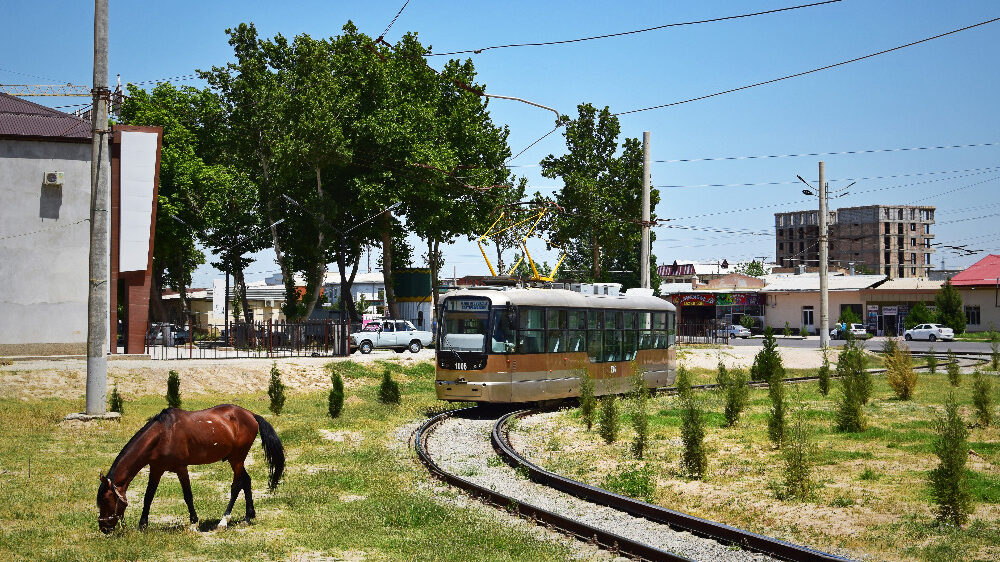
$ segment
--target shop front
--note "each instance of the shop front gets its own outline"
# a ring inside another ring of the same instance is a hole
[[[718,325],[738,324],[743,315],[748,315],[757,319],[754,324],[759,324],[764,315],[764,298],[761,294],[753,292],[693,292],[670,295],[670,300],[678,309],[678,322],[687,324],[704,323],[714,323]]]

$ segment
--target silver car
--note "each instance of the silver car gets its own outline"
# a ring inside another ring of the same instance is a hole
[[[369,323],[363,331],[350,334],[352,352],[356,349],[360,350],[362,354],[369,354],[374,348],[389,348],[401,353],[408,349],[413,353],[417,353],[424,347],[431,344],[433,337],[432,332],[416,329],[411,322],[403,320],[381,320],[381,321]]]
[[[932,342],[937,340],[950,341],[954,339],[954,330],[940,324],[921,324],[904,332],[904,339],[908,341],[916,339],[925,339]]]

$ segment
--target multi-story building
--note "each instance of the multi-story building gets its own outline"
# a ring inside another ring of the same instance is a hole
[[[931,226],[934,222],[935,207],[906,205],[871,205],[867,206],[842,208],[829,212],[829,262],[835,266],[846,267],[852,263],[858,268],[893,278],[928,277],[931,267],[931,256],[933,252]],[[818,265],[819,243],[818,210],[775,213],[776,245],[776,261],[780,267],[791,267],[797,265]]]

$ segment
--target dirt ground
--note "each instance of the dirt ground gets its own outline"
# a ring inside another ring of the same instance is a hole
[[[683,347],[679,350],[678,363],[690,368],[700,368],[715,369],[719,363],[720,359],[729,367],[749,368],[753,363],[754,357],[760,350],[762,346],[721,346],[717,348]],[[822,364],[822,354],[818,348],[799,348],[783,347],[779,345],[778,350],[782,357],[784,368],[804,369],[819,368]],[[829,360],[835,363],[840,351],[832,348],[829,352]]]
[[[400,362],[404,364],[433,360],[433,350],[425,350],[416,354],[377,350],[368,355],[354,354],[349,357],[303,357],[268,359],[263,358],[168,360],[114,360],[108,362],[108,387],[118,384],[119,392],[126,396],[161,394],[165,391],[168,372],[175,369],[181,377],[185,394],[194,394],[267,391],[272,364],[276,363],[282,374],[282,380],[293,393],[329,389],[330,373],[324,366],[333,361],[350,360],[361,363],[383,360]],[[19,361],[0,367],[0,397],[27,400],[50,398],[84,399],[86,388],[86,361],[77,359]],[[344,381],[346,387],[361,383],[349,379]]]

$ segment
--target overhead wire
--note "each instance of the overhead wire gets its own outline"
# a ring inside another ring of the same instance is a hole
[[[407,6],[410,0],[405,0],[404,4],[400,8],[396,14],[389,23],[385,29],[380,35],[376,41],[382,40],[389,30],[394,24]]]
[[[670,107],[749,89],[822,71],[871,58],[937,39],[999,21],[1000,18],[994,18],[971,25],[880,51],[828,65],[764,81],[725,90],[680,101],[614,113],[615,116],[620,116]]]
[[[497,45],[473,49],[469,49],[446,52],[428,53],[423,56],[447,56],[465,54],[480,54],[485,51],[497,49],[557,45],[574,43],[625,36],[676,27],[725,21],[770,14],[840,2],[842,0],[826,0],[813,3],[744,14],[691,21],[672,23],[634,30],[563,40]]]

